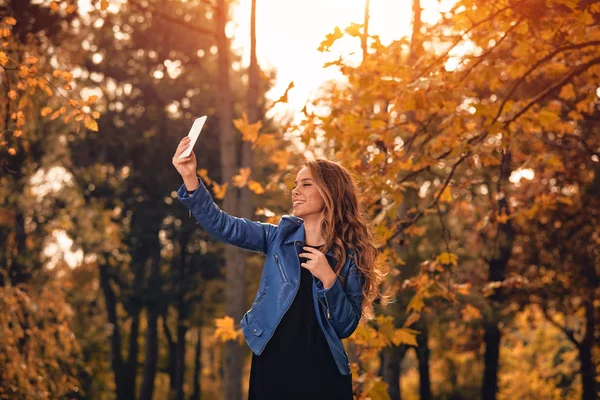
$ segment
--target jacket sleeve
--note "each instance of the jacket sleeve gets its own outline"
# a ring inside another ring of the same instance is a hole
[[[214,202],[212,197],[199,177],[197,177],[199,184],[198,188],[189,196],[184,183],[177,191],[181,203],[186,207],[205,231],[215,238],[219,240],[244,249],[257,252],[267,253],[270,244],[276,233],[277,226],[272,224],[231,216],[219,208]]]
[[[362,289],[364,282],[364,278],[362,274],[355,264],[354,260],[351,256],[348,274],[344,288],[341,283],[337,275],[332,286],[325,289],[321,281],[317,281],[317,296],[323,306],[324,306],[326,315],[337,334],[340,339],[348,338],[355,330],[360,320],[362,313],[362,302],[363,298]]]

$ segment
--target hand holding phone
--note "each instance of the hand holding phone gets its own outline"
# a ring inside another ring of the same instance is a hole
[[[184,150],[182,154],[179,155],[178,159],[182,159],[187,157],[190,155],[203,127],[208,116],[203,116],[196,119],[193,124],[189,132],[187,137],[190,138],[190,143],[188,147]]]
[[[172,162],[178,172],[185,180],[191,177],[195,179],[196,175],[197,163],[195,155],[192,151],[194,145],[197,140],[201,130],[207,117],[203,116],[195,120],[189,133],[189,134],[180,141],[173,157]]]

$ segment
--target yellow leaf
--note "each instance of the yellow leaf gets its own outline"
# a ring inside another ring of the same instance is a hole
[[[92,117],[96,119],[98,119],[100,117],[100,113],[96,111],[92,112]]]
[[[420,331],[408,328],[400,328],[395,331],[393,339],[393,343],[397,346],[401,344],[405,344],[414,346],[418,346],[417,345],[416,335],[420,333]]]
[[[452,193],[451,188],[450,186],[446,186],[444,189],[444,190],[441,195],[439,200],[443,202],[452,202]]]
[[[212,184],[212,180],[208,177],[208,174],[206,169],[202,168],[197,171],[198,174],[203,180],[205,182],[208,184]]]
[[[58,70],[54,70],[53,73],[53,77],[57,78],[61,75],[62,71]]]
[[[67,6],[66,10],[67,14],[70,14],[74,13],[77,9],[77,7],[73,5],[68,5],[70,6]]]
[[[265,192],[264,189],[260,183],[254,180],[249,180],[247,186],[248,184],[248,188],[253,192],[257,194],[262,194]]]
[[[52,1],[50,5],[50,8],[53,12],[57,12],[59,9],[60,8],[58,3],[56,1]]]
[[[565,100],[569,100],[575,98],[576,94],[572,84],[570,83],[564,86],[563,86],[560,92],[559,97]]]
[[[452,265],[457,266],[457,264],[458,256],[455,254],[447,252],[444,252],[437,256],[435,261],[445,265]]]
[[[424,307],[423,294],[422,292],[417,292],[412,298],[407,307],[407,312],[413,311],[420,312],[423,308]]]
[[[17,92],[13,90],[11,90],[8,92],[8,96],[11,100],[15,100],[17,97]]]
[[[41,111],[41,116],[45,117],[51,113],[52,112],[52,108],[50,107],[43,107]]]
[[[8,155],[14,156],[16,153],[16,149],[14,148],[9,148],[8,153],[10,154]]]
[[[253,149],[257,147],[262,148],[263,148],[274,145],[276,142],[276,134],[261,133],[257,139],[254,143],[252,147]]]
[[[471,284],[468,282],[467,282],[463,284],[458,284],[454,285],[454,288],[457,292],[458,293],[465,296],[470,294]]]
[[[278,150],[280,151],[276,151],[271,157],[271,160],[275,163],[276,163],[279,169],[283,170],[287,167],[290,155],[290,153],[286,151]]]
[[[241,330],[237,330],[235,329],[233,318],[226,316],[222,318],[215,318],[215,324],[216,328],[213,338],[218,340],[221,342],[226,342],[232,340],[237,340],[240,334],[241,334]]]
[[[92,105],[95,104],[98,98],[98,96],[97,95],[93,95],[89,97],[87,101],[88,105]]]
[[[96,120],[92,119],[91,119],[85,124],[86,126],[86,128],[92,131],[98,131],[98,124]]]
[[[481,313],[479,309],[475,307],[470,304],[467,304],[461,311],[463,321],[467,322],[472,320],[481,318]]]
[[[243,112],[242,118],[234,120],[234,126],[242,133],[242,137],[244,141],[248,141],[254,143],[257,139],[259,132],[262,127],[262,122],[260,121],[250,124],[247,118],[247,114]]]
[[[269,110],[279,103],[287,103],[288,101],[288,95],[290,90],[295,87],[294,81],[290,81],[290,82],[283,95],[269,106],[268,109]]]
[[[329,51],[332,46],[333,46],[334,42],[343,37],[343,33],[338,26],[336,26],[333,32],[326,35],[326,39],[320,43],[320,45],[318,49],[319,52]]]
[[[36,64],[38,62],[38,58],[33,56],[32,57],[28,57],[26,60],[27,63],[30,64]]]
[[[406,320],[403,325],[405,328],[410,326],[416,322],[420,319],[420,313],[416,312],[411,313],[409,316]]]
[[[5,66],[7,64],[8,60],[8,59],[5,52],[0,51],[0,66]]]
[[[8,17],[3,20],[4,24],[5,23],[12,26],[16,25],[17,22],[15,18],[9,17]]]
[[[24,95],[20,98],[18,106],[19,110],[21,110],[25,108],[27,104],[28,98],[26,95]]]
[[[101,0],[101,10],[104,11],[108,8],[109,4],[109,1],[107,0]]]
[[[544,127],[550,127],[556,122],[559,120],[559,116],[555,113],[551,111],[544,109],[539,112],[539,121],[543,128]]]
[[[219,199],[223,199],[225,197],[227,190],[228,183],[227,182],[221,185],[218,184],[213,181],[213,190],[215,194],[215,198]]]
[[[239,188],[241,188],[245,186],[251,173],[251,168],[240,168],[239,170],[239,174],[233,176],[232,181],[233,179],[233,185]]]
[[[7,28],[4,28],[2,31],[2,36],[7,37],[9,37],[11,34],[11,30]]]

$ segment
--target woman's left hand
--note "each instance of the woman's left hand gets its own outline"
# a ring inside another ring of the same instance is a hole
[[[336,275],[330,266],[326,258],[325,254],[314,248],[306,246],[302,248],[309,253],[300,253],[298,256],[308,258],[307,262],[301,264],[302,267],[308,270],[323,283],[324,288],[327,289],[333,285]]]

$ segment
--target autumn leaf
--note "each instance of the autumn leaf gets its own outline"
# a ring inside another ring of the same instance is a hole
[[[322,52],[329,51],[332,46],[333,46],[334,42],[342,37],[343,37],[343,33],[338,26],[336,26],[333,32],[326,35],[326,39],[320,43],[320,45],[318,49],[318,51]]]
[[[9,17],[4,19],[3,18],[3,22],[7,24],[12,26],[16,25],[17,22],[15,18]]]
[[[199,176],[203,179],[202,180],[208,184],[212,184],[213,181],[208,177],[208,173],[206,169],[202,168],[197,171],[198,175]]]
[[[277,165],[280,170],[284,170],[287,166],[289,161],[290,155],[290,153],[286,151],[282,151],[281,150],[274,152],[274,153],[271,157],[272,161],[277,164]]]
[[[416,336],[421,332],[416,330],[408,328],[400,328],[395,331],[392,341],[397,346],[401,344],[405,344],[414,346],[418,346]]]
[[[98,124],[96,120],[92,119],[88,120],[85,125],[87,129],[91,130],[92,131],[98,131]]]
[[[561,99],[568,100],[574,99],[576,96],[576,94],[572,84],[570,83],[564,86],[563,86],[560,92],[559,96]]]
[[[481,317],[481,313],[479,309],[475,307],[470,304],[467,304],[461,311],[462,320],[466,322],[468,322],[474,319],[480,319]]]
[[[421,312],[425,304],[424,305],[423,293],[421,292],[417,292],[412,298],[407,307],[406,311],[408,312],[412,311]]]
[[[247,118],[247,114],[245,112],[242,114],[242,118],[233,120],[233,122],[236,129],[241,132],[243,140],[253,143],[258,139],[259,132],[262,127],[262,121],[258,121],[254,123],[250,124]]]
[[[106,11],[109,5],[109,1],[107,0],[101,0],[100,7],[101,11]]]
[[[232,177],[233,185],[239,188],[241,188],[245,186],[251,173],[251,168],[240,168],[238,174]]]
[[[444,190],[441,195],[439,200],[442,202],[446,202],[447,203],[452,202],[452,191],[450,186],[446,186],[444,189]]]
[[[455,254],[447,252],[444,252],[437,256],[435,261],[445,265],[452,265],[456,266],[458,265],[457,261],[459,257]]]
[[[276,104],[281,103],[287,103],[288,101],[288,95],[290,90],[295,87],[294,81],[290,81],[290,82],[283,95],[269,106],[267,110],[267,111],[273,108]]]
[[[241,330],[235,329],[233,318],[226,316],[222,318],[216,318],[215,323],[216,329],[212,337],[223,343],[232,340],[237,340],[242,335]]]
[[[52,1],[50,4],[50,8],[53,12],[57,12],[60,8],[58,3],[56,1]]]
[[[6,66],[8,59],[5,52],[0,51],[0,66]]]
[[[43,109],[42,107],[41,113],[40,111],[41,116],[45,117],[49,115],[52,111],[52,108],[50,107],[44,107]]]
[[[249,180],[247,184],[249,189],[253,192],[260,195],[261,193],[262,195],[265,191],[261,184],[258,182],[254,180]]]
[[[13,90],[11,90],[8,92],[8,96],[11,100],[15,100],[17,97],[17,92]]]
[[[215,194],[215,198],[218,199],[222,199],[225,197],[227,190],[228,183],[227,182],[221,185],[220,185],[213,181],[212,186],[213,186],[213,190]]]

